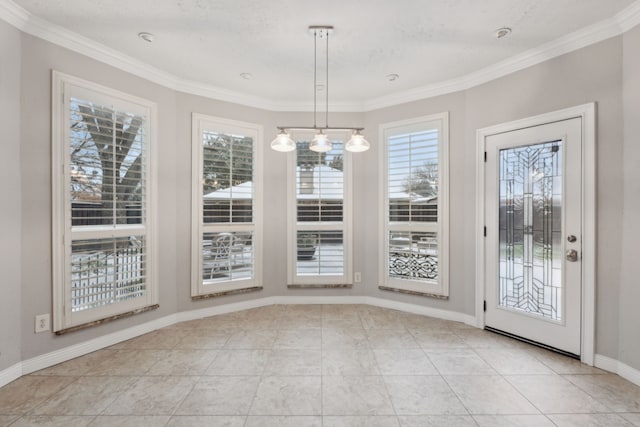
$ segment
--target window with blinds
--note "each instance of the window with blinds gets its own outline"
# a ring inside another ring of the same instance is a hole
[[[382,239],[384,246],[381,265],[382,286],[419,293],[448,296],[447,269],[448,256],[447,205],[448,199],[446,190],[448,148],[448,117],[446,113],[419,119],[383,125],[382,129],[384,144],[383,166],[384,220],[382,227]]]
[[[318,285],[351,284],[350,250],[351,241],[350,228],[351,197],[350,188],[350,155],[343,148],[345,135],[339,134],[329,135],[333,143],[333,149],[324,153],[319,153],[309,150],[309,142],[314,135],[294,134],[297,141],[297,150],[289,157],[289,217],[289,245],[293,250],[289,250],[289,282],[292,286],[309,284]]]
[[[194,297],[259,286],[260,268],[260,235],[257,206],[260,195],[260,180],[257,171],[260,153],[261,127],[251,124],[221,119],[198,114],[193,114],[193,212],[192,291]]]
[[[153,240],[150,225],[150,170],[151,122],[156,106],[152,103],[59,73],[54,73],[54,88],[61,103],[54,106],[54,154],[53,158],[54,206],[54,330],[58,331],[152,305],[156,300],[156,292],[152,281],[150,244]]]

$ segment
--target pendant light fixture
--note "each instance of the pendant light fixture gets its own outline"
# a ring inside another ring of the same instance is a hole
[[[346,151],[359,152],[367,151],[370,147],[369,143],[360,132],[365,128],[350,128],[330,127],[328,123],[328,96],[329,92],[328,77],[328,66],[329,36],[333,31],[333,26],[328,26],[310,26],[309,31],[314,37],[314,123],[312,127],[306,126],[278,126],[279,133],[271,143],[271,148],[277,151],[286,152],[292,151],[296,149],[296,142],[291,138],[290,131],[299,131],[312,130],[316,132],[314,137],[309,146],[309,149],[316,152],[325,152],[332,149],[333,145],[325,131],[348,131],[352,132],[352,136],[345,146]],[[317,49],[318,39],[325,39],[326,45],[325,65],[326,77],[324,88],[325,94],[325,119],[323,127],[317,126],[317,93],[318,89],[317,74]]]

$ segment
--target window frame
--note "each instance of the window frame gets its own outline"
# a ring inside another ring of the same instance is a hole
[[[193,298],[210,296],[252,288],[262,288],[262,232],[263,186],[262,182],[263,144],[263,127],[257,124],[229,119],[198,113],[192,113],[192,195],[191,199],[192,215],[191,248],[191,294]],[[203,217],[202,183],[203,167],[203,158],[202,135],[205,130],[226,134],[241,134],[253,137],[253,192],[252,215],[253,221],[249,223],[216,223],[204,224]],[[253,278],[249,279],[224,281],[206,285],[202,279],[202,234],[209,232],[236,232],[252,231],[253,261]]]
[[[379,251],[379,288],[386,288],[403,292],[439,298],[448,298],[449,294],[449,120],[449,112],[435,114],[399,121],[381,124],[379,128],[379,140],[381,144],[381,149],[379,157],[379,187],[381,196],[379,208],[381,213],[379,228],[379,241],[382,246]],[[389,222],[388,138],[400,134],[426,131],[431,129],[438,129],[438,173],[439,177],[437,234],[438,238],[438,279],[436,283],[431,281],[393,278],[389,276],[389,235],[391,231],[432,232],[432,226],[424,225],[399,222],[393,223]]]
[[[53,70],[52,75],[52,252],[53,288],[53,331],[58,332],[71,328],[87,326],[92,322],[151,308],[158,303],[156,236],[156,164],[155,147],[157,143],[157,103],[83,79]],[[141,224],[131,224],[73,227],[71,203],[70,133],[69,127],[70,113],[70,100],[73,95],[79,94],[89,101],[113,106],[124,111],[144,114],[146,118],[145,129],[148,136],[145,142],[146,157],[145,170],[145,216]],[[71,250],[74,240],[126,237],[142,235],[145,239],[145,296],[73,313],[71,301]]]
[[[313,286],[317,287],[343,285],[351,286],[353,282],[353,223],[352,219],[353,205],[352,189],[353,185],[352,162],[352,153],[344,149],[344,147],[350,136],[348,132],[334,131],[325,132],[332,141],[339,140],[343,142],[343,193],[342,222],[333,224],[329,222],[298,222],[296,189],[297,185],[297,150],[287,153],[287,269],[288,285],[299,286]],[[343,238],[343,257],[344,267],[342,275],[297,275],[297,231],[332,231],[341,230]],[[311,141],[316,133],[309,131],[296,131],[291,134],[293,141]]]

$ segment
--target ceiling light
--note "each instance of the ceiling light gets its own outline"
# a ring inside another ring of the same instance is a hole
[[[277,136],[271,143],[271,148],[277,151],[283,152],[287,152],[292,151],[296,149],[296,144],[291,138],[289,134],[282,128],[281,131]]]
[[[332,144],[328,136],[324,131],[348,131],[352,132],[352,136],[345,146],[346,151],[361,152],[369,149],[369,144],[360,133],[364,128],[350,128],[330,127],[328,124],[328,95],[329,91],[328,78],[328,62],[329,35],[333,33],[333,26],[310,26],[309,31],[314,37],[314,80],[313,84],[314,100],[314,121],[313,126],[276,126],[280,132],[270,145],[273,150],[284,152],[296,150],[296,143],[291,139],[289,131],[306,131],[311,130],[317,132],[309,146],[310,150],[318,152],[325,152],[332,149]],[[326,39],[326,50],[325,61],[326,79],[324,84],[319,84],[317,77],[318,68],[317,59],[317,49],[318,39]],[[317,108],[318,104],[317,99],[317,92],[325,91],[325,115],[324,126],[318,126],[316,121],[318,113]]]
[[[497,39],[501,39],[506,37],[510,35],[512,31],[511,28],[505,27],[504,27],[495,31],[495,36]]]
[[[309,149],[316,152],[326,152],[332,150],[332,144],[327,135],[320,129],[311,142],[309,146]]]
[[[352,152],[360,152],[367,151],[370,147],[369,143],[358,130],[354,131],[352,136],[345,146],[345,149]]]
[[[138,32],[138,37],[147,42],[151,43],[154,41],[155,37],[153,34],[146,32],[140,32],[139,34]]]

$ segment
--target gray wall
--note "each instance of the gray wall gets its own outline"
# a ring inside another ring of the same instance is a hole
[[[22,167],[21,173],[23,186],[22,197],[22,295],[23,301],[21,317],[22,329],[22,357],[25,359],[176,312],[175,290],[176,268],[175,235],[176,231],[176,170],[174,162],[177,150],[175,124],[175,92],[151,83],[39,39],[25,34],[22,38],[22,76],[21,87],[22,115],[30,120],[23,120],[21,129]],[[160,284],[160,309],[151,312],[59,337],[49,333],[33,334],[34,315],[52,312],[51,289],[52,284],[51,229],[51,75],[52,69],[90,80],[156,102],[159,108],[158,135],[156,151],[159,171],[158,178],[158,239],[159,256],[158,277]]]
[[[450,301],[441,301],[385,292],[377,289],[377,262],[370,263],[364,273],[369,295],[466,313],[474,316],[475,250],[475,225],[476,129],[590,102],[597,102],[598,216],[597,314],[597,353],[617,358],[618,344],[618,316],[619,284],[622,229],[621,229],[623,197],[622,191],[609,191],[622,185],[622,160],[623,146],[622,123],[622,37],[617,37],[562,56],[465,91],[370,112],[366,116],[367,135],[371,135],[383,123],[446,111],[450,114]],[[375,212],[379,198],[377,191],[379,171],[371,166],[365,170],[364,180],[359,184],[367,187],[363,202],[368,212]],[[362,259],[376,259],[379,248],[377,234],[367,233],[361,245]],[[377,138],[372,138],[374,145],[361,161],[375,161],[379,154]],[[374,230],[378,220],[377,215],[367,215],[365,229]]]
[[[311,114],[270,112],[172,91],[36,38],[20,34],[1,23],[3,51],[23,59],[10,70],[20,82],[21,114],[30,120],[21,124],[20,145],[2,146],[2,161],[14,169],[13,175],[20,174],[22,185],[16,189],[14,178],[7,194],[22,210],[22,232],[3,240],[3,250],[10,247],[13,264],[22,266],[2,276],[21,284],[23,305],[19,311],[19,293],[7,312],[11,328],[0,327],[0,345],[6,342],[22,348],[22,360],[176,312],[276,295],[366,295],[438,308],[473,315],[475,294],[475,132],[478,128],[593,101],[598,103],[598,241],[597,352],[617,359],[619,348],[625,349],[625,361],[639,368],[640,352],[631,329],[617,326],[636,319],[632,309],[618,312],[626,298],[634,296],[635,260],[627,258],[621,266],[623,192],[614,190],[627,183],[625,224],[632,227],[638,188],[631,187],[638,169],[627,156],[623,163],[623,149],[632,151],[633,130],[627,125],[627,144],[623,144],[623,98],[622,94],[623,36],[611,39],[465,91],[364,113],[331,113],[331,122],[336,125],[364,125],[373,149],[354,158],[354,270],[363,272],[363,282],[348,290],[287,290],[286,281],[285,237],[286,233],[286,157],[267,148],[278,124],[311,122]],[[32,333],[34,315],[51,312],[50,78],[51,68],[155,101],[159,108],[159,136],[157,148],[159,172],[158,192],[160,309],[64,336]],[[195,112],[262,124],[265,143],[264,198],[264,291],[195,302],[189,297],[190,263],[191,112]],[[450,299],[445,301],[386,292],[378,290],[379,151],[378,128],[380,124],[446,111],[450,112]],[[637,76],[634,96],[626,92],[638,74],[638,59],[624,59],[627,117],[638,111]],[[638,46],[637,29],[624,37],[624,48],[629,52]],[[15,218],[2,219],[3,229],[16,224]],[[0,347],[0,370],[5,352]],[[14,92],[12,105],[16,105],[18,94]],[[22,330],[21,339],[14,331]]]
[[[177,113],[178,145],[182,147],[176,158],[178,189],[177,245],[178,251],[178,283],[183,283],[177,289],[178,310],[182,311],[241,301],[249,299],[279,295],[296,296],[339,295],[352,295],[361,293],[358,287],[351,289],[319,289],[291,290],[287,289],[287,270],[286,249],[287,227],[286,205],[287,175],[287,156],[269,149],[269,144],[277,133],[276,126],[286,124],[309,125],[313,123],[312,113],[276,113],[181,93],[177,97]],[[253,293],[196,301],[191,301],[189,283],[190,278],[191,204],[191,141],[192,111],[213,116],[259,124],[263,126],[264,144],[264,162],[262,183],[264,192],[263,221],[264,242],[263,261],[263,290]],[[363,124],[364,113],[331,114],[331,124],[335,126],[354,126]]]
[[[596,352],[615,358],[618,350],[617,331],[618,289],[620,268],[621,230],[623,196],[620,191],[610,191],[622,186],[622,152],[623,142],[622,129],[621,76],[622,52],[621,37],[617,37],[565,55],[467,91],[467,138],[469,150],[475,148],[475,129],[589,102],[597,102],[597,248]]]
[[[21,332],[20,315],[21,299],[20,288],[21,284],[20,255],[21,241],[20,237],[21,223],[21,187],[20,170],[21,166],[20,139],[20,79],[21,35],[19,31],[0,20],[0,127],[2,134],[0,141],[0,194],[2,198],[2,206],[0,210],[0,285],[1,292],[0,301],[0,372],[21,360],[20,347]],[[33,323],[29,326],[33,328]]]
[[[640,26],[623,35],[623,86],[624,120],[624,206],[622,228],[623,232],[622,243],[622,267],[620,285],[619,316],[620,330],[619,347],[619,360],[636,369],[640,369],[640,311],[638,307],[640,300],[640,263],[638,259],[640,244],[640,54]],[[618,193],[620,187],[616,187]]]
[[[363,221],[361,239],[356,243],[359,247],[355,257],[364,266],[363,277],[367,295],[474,315],[474,279],[470,281],[466,279],[469,268],[473,269],[473,256],[467,260],[468,253],[473,254],[473,230],[465,230],[464,223],[470,220],[473,225],[474,193],[474,180],[464,180],[463,168],[474,167],[473,157],[476,153],[467,153],[468,146],[465,141],[466,129],[465,92],[451,94],[369,112],[366,116],[366,134],[372,144],[372,148],[359,159],[357,165],[361,167],[362,175],[358,182],[362,191],[356,191],[362,198],[362,202],[356,201],[356,206],[360,206]],[[444,112],[449,111],[450,205],[450,267],[449,271],[450,295],[448,300],[434,299],[378,290],[381,278],[378,277],[379,227],[380,216],[384,213],[379,212],[380,196],[379,187],[380,171],[378,167],[379,158],[382,154],[379,128],[381,124]],[[467,187],[472,187],[471,199],[465,199],[465,193]],[[471,238],[471,246],[465,242]]]

